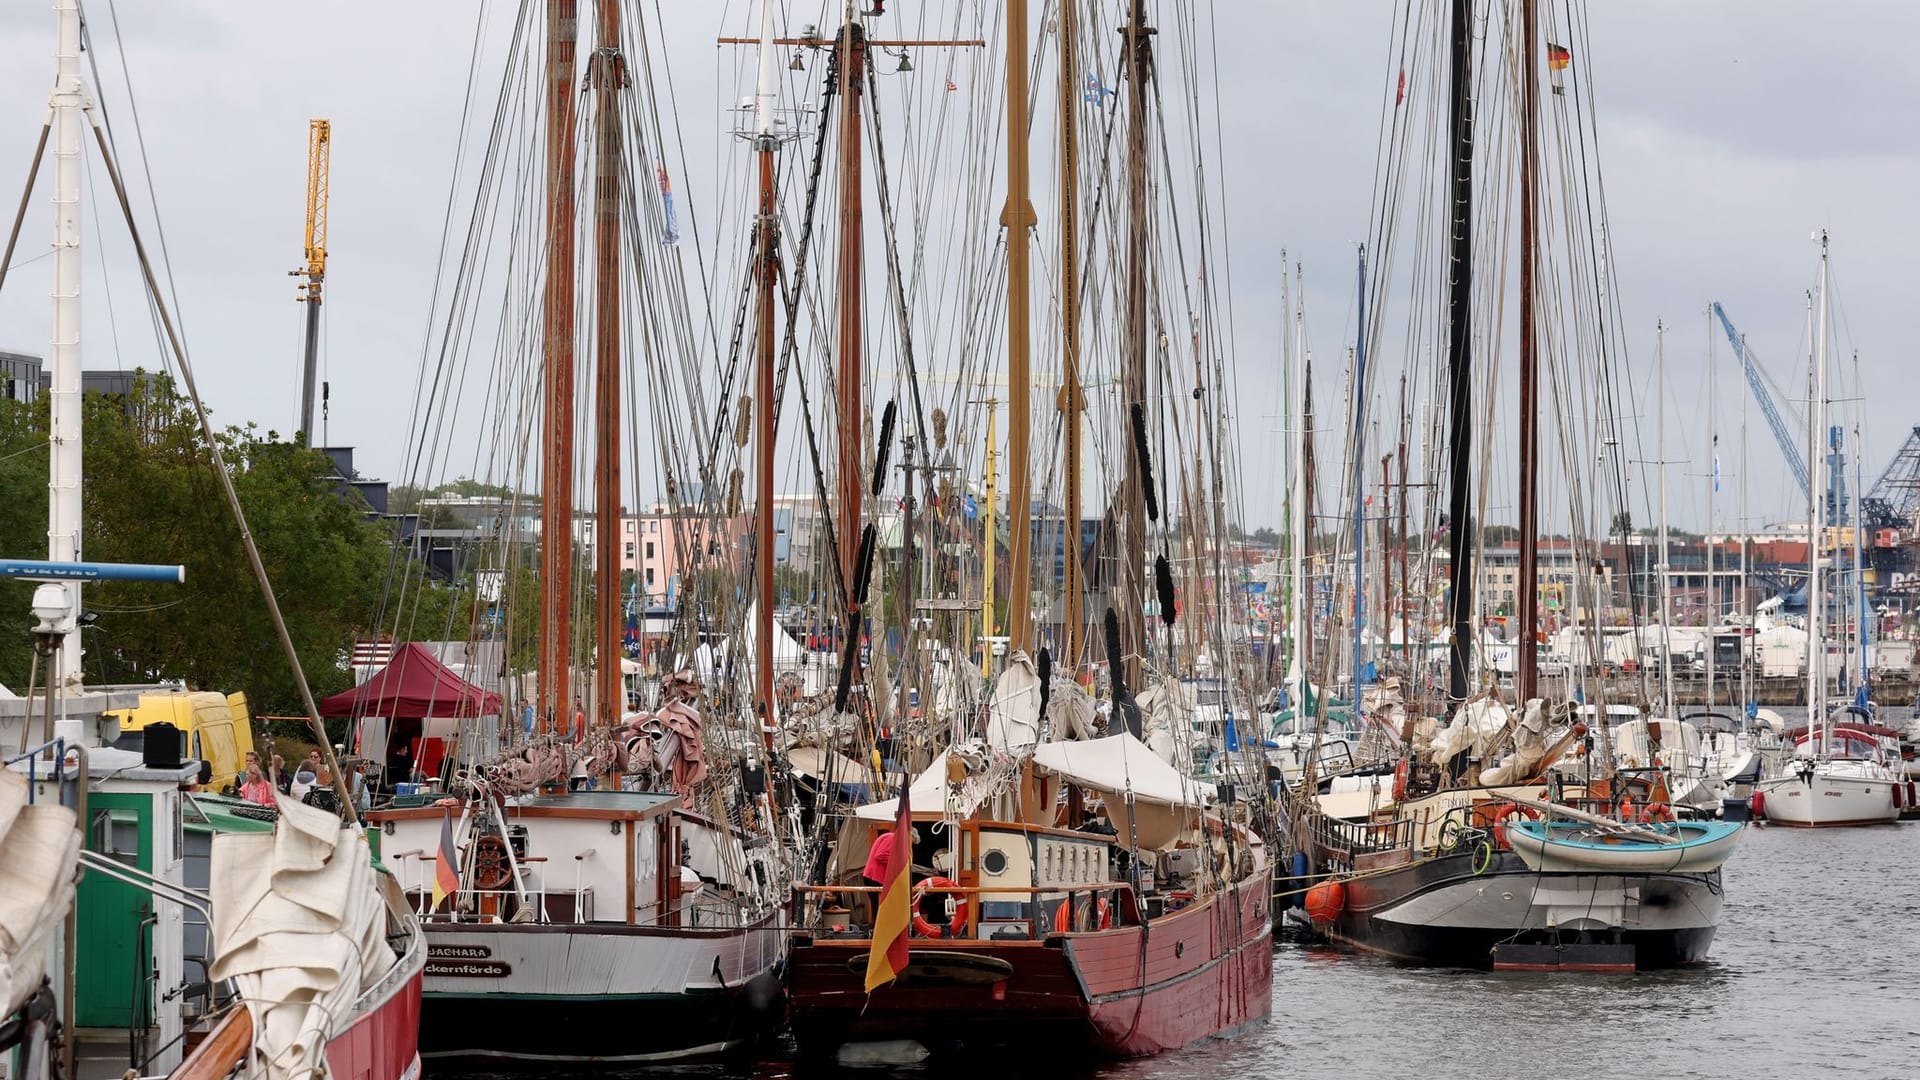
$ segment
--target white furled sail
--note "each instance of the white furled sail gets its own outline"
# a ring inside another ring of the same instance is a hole
[[[393,966],[395,959],[384,937],[385,911],[366,838],[330,812],[282,800],[278,825],[272,833],[224,833],[213,839],[211,869],[214,947],[213,979],[231,979],[253,1017],[256,1049],[267,1080],[308,1080],[314,1070],[326,1070],[325,1050],[332,1033],[350,1018],[356,998]]]

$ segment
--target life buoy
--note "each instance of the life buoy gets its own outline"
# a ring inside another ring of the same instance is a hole
[[[1649,802],[1642,807],[1638,816],[1638,821],[1644,824],[1649,824],[1659,822],[1672,822],[1676,820],[1676,816],[1670,805],[1664,802]]]
[[[1407,793],[1409,772],[1409,760],[1404,757],[1396,765],[1392,792],[1395,803],[1404,801]]]
[[[1056,933],[1067,933],[1072,931],[1073,909],[1073,902],[1071,898],[1061,901],[1054,914],[1052,930]],[[1106,930],[1111,928],[1111,911],[1107,900],[1103,897],[1097,897],[1095,901],[1095,923],[1098,930]]]
[[[921,908],[921,901],[933,889],[956,889],[960,887],[958,882],[943,876],[933,876],[924,879],[915,886],[911,894],[912,924],[915,933],[924,937],[941,937],[940,927],[924,917]],[[961,895],[955,908],[955,913],[948,927],[949,934],[956,937],[966,929],[970,913],[970,899]]]
[[[1516,815],[1531,820],[1539,820],[1540,814],[1531,807],[1518,804],[1508,804],[1494,815],[1491,826],[1496,848],[1503,850],[1510,850],[1505,830],[1505,820]]]

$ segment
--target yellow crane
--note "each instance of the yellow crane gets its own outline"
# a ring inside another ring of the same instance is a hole
[[[328,193],[330,158],[330,120],[317,118],[310,120],[305,235],[306,267],[290,272],[294,276],[304,276],[306,280],[299,288],[298,302],[307,303],[300,432],[311,446],[314,438],[314,396],[316,380],[320,309],[326,262]]]

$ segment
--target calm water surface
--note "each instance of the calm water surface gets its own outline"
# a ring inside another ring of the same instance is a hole
[[[1553,1078],[1649,1077],[1661,1079],[1756,1080],[1842,1076],[1862,1080],[1920,1077],[1920,824],[1811,831],[1752,827],[1724,873],[1728,898],[1709,964],[1660,974],[1603,976],[1417,969],[1286,940],[1275,946],[1272,1020],[1235,1039],[1214,1041],[1161,1057],[1091,1069],[1070,1080],[1231,1080],[1286,1077]],[[950,1070],[839,1071],[840,1075],[921,1080],[1069,1080],[1059,1069],[1025,1070],[1018,1061],[993,1060]],[[770,1060],[748,1067],[662,1070],[637,1076],[745,1080],[780,1080],[796,1074],[785,1062]]]

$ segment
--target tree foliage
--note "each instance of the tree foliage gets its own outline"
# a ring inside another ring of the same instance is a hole
[[[82,605],[99,616],[97,624],[84,631],[83,675],[88,684],[181,680],[196,688],[246,691],[256,713],[298,713],[301,702],[189,404],[163,380],[146,380],[129,396],[89,394],[85,397],[83,551],[88,561],[183,564],[186,584],[104,582],[86,586]],[[354,639],[374,627],[392,550],[386,533],[367,519],[365,504],[327,478],[333,470],[325,455],[247,426],[229,428],[219,436],[248,522],[308,679],[317,696],[341,689],[350,681],[344,662]],[[45,546],[46,404],[42,401],[0,410],[0,492],[18,512],[7,514],[0,541],[9,556],[39,557]],[[25,628],[28,592],[17,582],[0,597],[0,624]],[[23,633],[17,649],[0,646],[0,683],[24,685],[27,654]]]

